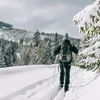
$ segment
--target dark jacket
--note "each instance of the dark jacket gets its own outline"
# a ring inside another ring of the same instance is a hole
[[[78,50],[73,44],[73,47],[68,39],[67,42],[69,42],[69,43],[71,47],[71,53],[74,52],[76,54],[78,54]],[[55,48],[54,52],[54,56],[55,56],[60,53],[61,47],[61,45],[60,45],[56,48]]]

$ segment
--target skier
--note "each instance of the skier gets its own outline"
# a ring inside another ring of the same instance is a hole
[[[69,87],[70,79],[70,71],[72,59],[72,52],[75,52],[73,53],[78,54],[78,50],[74,45],[70,45],[72,44],[70,43],[68,33],[66,33],[66,34],[61,45],[58,46],[54,51],[54,56],[58,57],[56,58],[59,59],[60,71],[60,89],[64,87],[64,90],[65,92],[68,91]],[[64,79],[65,77],[65,80]],[[65,82],[65,85],[64,83]]]

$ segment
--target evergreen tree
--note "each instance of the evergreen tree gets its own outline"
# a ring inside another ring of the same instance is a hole
[[[74,23],[78,26],[79,32],[84,33],[84,37],[81,42],[81,47],[78,58],[77,57],[77,61],[76,65],[81,66],[79,67],[85,68],[89,70],[94,70],[98,69],[100,72],[100,55],[99,57],[100,53],[100,0],[96,0],[95,3],[88,6],[80,12],[74,16]]]
[[[89,5],[82,10],[82,11],[75,15],[77,16],[74,16],[73,21],[75,25],[78,25],[78,28],[79,32],[84,33],[85,33],[86,36],[91,37],[95,36],[95,35],[99,34],[100,30],[100,24],[99,26],[100,20],[100,0],[96,0],[93,4]]]
[[[44,64],[52,64],[54,60],[54,57],[52,56],[51,47],[51,39],[48,40],[50,41],[48,41],[46,46],[45,49],[44,55],[41,59],[41,63]]]
[[[30,57],[31,59],[30,64],[37,64],[38,63],[39,65],[39,62],[44,53],[44,46],[42,40],[41,41],[37,47],[30,47]]]
[[[22,65],[29,65],[31,58],[30,60],[30,55],[31,53],[32,55],[31,50],[29,46],[23,46],[21,49],[20,53],[20,57],[19,64]]]
[[[17,57],[16,52],[18,49],[18,44],[15,42],[13,42],[11,41],[12,54],[12,65],[15,65],[16,63]]]
[[[10,42],[6,48],[6,53],[5,51],[6,57],[5,55],[6,59],[6,66],[9,67],[13,65],[13,59],[12,54],[13,50],[12,52],[12,46]]]
[[[16,48],[16,43],[15,43],[11,41],[6,45],[5,52],[5,59],[6,67],[14,66],[16,62],[17,56],[16,57],[16,52],[17,46]]]
[[[37,33],[36,31],[32,40],[33,44],[34,47],[38,46],[41,40],[40,33],[37,29]]]
[[[55,33],[54,40],[54,47],[57,47],[59,44],[59,40],[58,33]]]
[[[40,35],[40,33],[37,29],[37,32],[35,33],[30,47],[31,51],[30,57],[31,59],[30,64],[35,64],[39,63],[40,59],[43,55],[44,49],[43,40],[42,42]]]
[[[0,48],[0,67],[3,68],[1,67],[6,67],[6,66],[5,59],[6,61],[5,56],[5,48],[3,42],[4,41],[1,41]]]

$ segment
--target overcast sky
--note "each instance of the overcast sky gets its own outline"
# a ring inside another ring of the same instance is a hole
[[[36,31],[38,29],[41,33],[41,31],[48,32],[58,32],[60,34],[65,34],[66,32],[70,34],[68,35],[71,37],[80,37],[78,32],[77,31],[76,27],[73,25],[72,21],[73,17],[76,13],[80,11],[86,6],[91,3],[91,0],[0,0],[0,20],[11,24],[16,28],[25,29],[31,31]]]

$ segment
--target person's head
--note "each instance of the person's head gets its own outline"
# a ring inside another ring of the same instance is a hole
[[[68,39],[64,39],[66,40],[63,40],[63,45],[70,44],[70,41]]]
[[[63,44],[68,44],[66,43],[70,44],[68,33],[66,33],[63,39]]]

